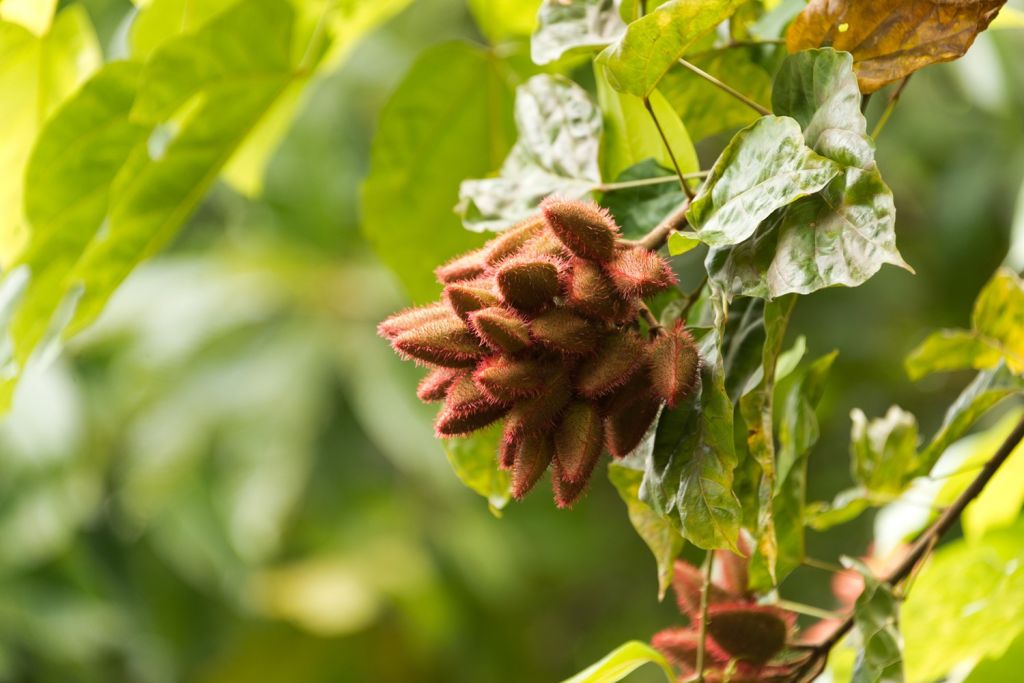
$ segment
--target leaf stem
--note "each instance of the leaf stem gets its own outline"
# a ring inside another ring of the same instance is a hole
[[[604,192],[663,184],[671,182],[675,182],[679,179],[677,175],[662,176],[632,180],[604,183],[597,185],[592,189],[595,191]],[[699,171],[695,172],[682,174],[685,179],[701,179],[706,177],[711,171]]]
[[[877,139],[882,130],[889,119],[901,95],[911,76],[909,75],[902,79],[900,83],[892,93],[889,98],[885,108],[882,113],[871,134],[872,140]]]
[[[696,674],[696,683],[704,683],[704,665],[706,649],[707,629],[709,597],[713,566],[713,551],[708,550],[705,560],[703,578],[701,590],[700,617],[699,632],[695,664]]]
[[[802,603],[781,599],[779,599],[774,602],[770,603],[783,609],[793,612],[821,619],[840,619],[843,615],[835,612]]]
[[[687,224],[686,213],[690,204],[690,199],[687,199],[668,215],[644,237],[633,243],[648,250],[655,251],[665,244],[671,231],[682,230]]]
[[[807,556],[805,556],[801,563],[808,567],[814,568],[834,573],[839,573],[847,571],[844,567],[834,563],[828,562]]]
[[[643,97],[643,103],[649,114],[660,136],[678,177],[679,183],[689,200],[693,200],[695,195],[688,185],[687,180],[678,163],[669,141],[655,113],[648,97]]]
[[[700,77],[704,79],[738,100],[763,116],[767,115],[771,115],[771,111],[729,85],[684,59],[679,59],[678,63]]]
[[[647,323],[649,327],[649,334],[652,339],[660,335],[663,331],[663,327],[645,303],[641,302],[639,310],[639,314]]]

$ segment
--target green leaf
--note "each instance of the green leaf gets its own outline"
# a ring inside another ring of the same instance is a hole
[[[543,0],[537,18],[537,28],[531,39],[531,58],[537,64],[542,65],[555,61],[568,52],[603,47],[619,38],[625,30],[625,25],[620,16],[614,0]]]
[[[874,166],[874,144],[866,133],[866,120],[861,111],[861,95],[853,68],[853,59],[849,53],[824,48],[807,50],[788,56],[782,63],[776,76],[772,92],[772,108],[776,115],[795,118],[803,130],[806,143],[819,154],[843,164],[868,170]]]
[[[538,23],[538,0],[468,0],[469,7],[480,29],[492,44],[498,44],[503,42],[528,36],[534,31]]]
[[[726,19],[742,4],[744,0],[671,0],[644,16],[629,24],[624,34],[603,52],[600,58],[606,66],[610,83],[619,91],[642,97],[654,90],[663,76],[685,52],[694,41]]]
[[[414,300],[421,302],[435,298],[439,290],[432,271],[442,261],[482,244],[484,238],[461,230],[459,221],[452,209],[458,198],[459,183],[466,177],[482,176],[498,166],[513,142],[514,130],[511,116],[512,92],[501,64],[491,53],[464,43],[446,43],[426,51],[414,64],[382,112],[371,151],[370,171],[363,189],[363,231],[382,261],[395,272]],[[429,226],[429,236],[424,238],[424,226]]]
[[[611,190],[604,193],[600,203],[609,209],[627,239],[640,239],[645,235],[670,213],[684,202],[686,198],[680,187],[677,177],[674,172],[662,166],[653,159],[647,159],[627,169],[615,179],[617,183],[623,183],[661,178],[661,182]],[[671,249],[671,235],[669,243]]]
[[[842,171],[837,163],[816,154],[805,145],[799,126],[792,118],[764,117],[737,134],[722,153],[688,211],[688,218],[701,240],[714,247],[738,244],[753,235],[759,224],[773,212],[823,188]]]
[[[463,181],[459,190],[459,211],[467,228],[476,231],[504,229],[534,213],[541,200],[550,194],[573,198],[586,197],[601,181],[598,159],[602,124],[600,112],[586,91],[566,78],[541,74],[533,77],[516,90],[515,113],[519,138],[502,165],[498,177]]]
[[[967,368],[990,369],[1003,360],[1011,372],[1020,375],[1024,374],[1024,315],[1024,281],[1008,268],[1000,268],[979,294],[972,312],[972,330],[942,330],[931,335],[909,355],[906,361],[907,372],[913,380],[930,373]]]
[[[608,476],[626,505],[629,518],[634,528],[654,555],[657,565],[659,600],[663,599],[672,579],[673,563],[682,550],[684,543],[682,536],[668,518],[658,514],[648,505],[639,499],[639,490],[644,475],[642,461],[639,465],[640,469],[633,466],[634,455],[629,458],[611,463],[608,468]]]
[[[140,10],[132,23],[130,38],[132,56],[143,61],[151,56],[155,50],[169,40],[194,31],[202,27],[214,17],[236,4],[240,0],[153,0]]]
[[[681,255],[690,251],[701,244],[700,240],[689,236],[680,232],[674,232],[669,235],[667,246],[670,256],[674,256]]]
[[[62,11],[50,26],[51,3],[44,23],[36,21],[44,15],[19,14],[32,8],[8,1],[0,5],[0,14],[11,21],[18,20],[44,30],[38,36],[19,23],[0,22],[0,91],[4,92],[0,105],[0,118],[4,123],[5,141],[0,150],[0,168],[4,169],[4,182],[0,187],[0,265],[9,266],[27,240],[28,230],[23,213],[24,173],[34,143],[43,125],[56,109],[101,63],[102,55],[87,14],[81,6],[72,6]],[[47,3],[40,2],[36,7],[42,11]]]
[[[912,271],[901,258],[895,244],[895,209],[891,193],[876,170],[868,171],[852,168],[829,184],[826,190],[795,202],[763,222],[745,242],[729,248],[712,248],[706,259],[709,277],[716,288],[728,293],[771,298],[790,293],[807,294],[823,288],[838,285],[854,287],[868,280],[886,263]]]
[[[870,507],[867,491],[860,487],[855,487],[845,490],[836,495],[831,503],[817,502],[807,506],[806,511],[807,524],[812,528],[818,531],[823,531],[852,520]]]
[[[484,430],[476,432],[468,436],[446,439],[442,442],[450,464],[458,477],[466,486],[487,499],[490,507],[496,514],[505,507],[510,498],[510,485],[508,473],[498,468],[497,456],[501,435],[501,425],[496,425]]]
[[[675,675],[671,667],[665,658],[648,644],[638,641],[630,641],[617,648],[598,662],[563,682],[564,683],[614,683],[622,680],[631,673],[645,664],[652,663],[660,667],[669,683],[674,683]]]
[[[878,581],[864,564],[850,558],[843,558],[844,566],[857,570],[863,578],[864,588],[854,607],[854,624],[862,639],[861,650],[856,661],[851,683],[902,683],[904,679],[902,641],[899,631],[899,604],[888,585]]]
[[[725,390],[723,367],[716,333],[704,331],[700,349],[704,364],[701,374],[701,389],[682,405],[663,412],[657,426],[653,451],[647,461],[639,497],[659,514],[677,516],[681,533],[687,540],[704,549],[736,547],[742,510],[732,489],[733,475],[737,462],[733,438],[733,406]]]
[[[966,679],[964,683],[991,683],[995,681],[1013,681],[1024,669],[1024,633],[1011,644],[1001,656],[984,659],[974,668]]]
[[[983,657],[999,657],[1024,630],[1024,527],[1024,522],[1019,521],[1015,526],[988,534],[983,538],[973,541],[958,540],[944,546],[938,550],[916,578],[903,609],[903,631],[906,643],[905,654],[908,679],[913,683],[926,683],[942,678],[963,662],[971,662]]]
[[[57,5],[57,0],[0,0],[0,20],[22,26],[37,36],[44,36],[50,31],[55,9]]]
[[[852,409],[851,414],[852,425],[851,434],[851,465],[854,479],[870,492],[882,496],[898,496],[920,469],[917,451],[919,436],[916,418],[910,413],[896,406],[891,406],[885,417],[868,421],[861,409]]]

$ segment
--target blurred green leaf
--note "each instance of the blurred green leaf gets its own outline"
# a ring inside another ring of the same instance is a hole
[[[620,17],[614,0],[543,0],[537,18],[537,28],[531,39],[531,57],[536,64],[545,64],[555,61],[568,52],[603,47],[617,39],[625,31],[625,25]]]
[[[510,485],[508,473],[498,468],[498,450],[501,439],[501,425],[496,425],[485,430],[479,431],[469,436],[445,439],[443,445],[450,464],[458,477],[466,486],[487,499],[492,510],[497,514],[510,501]]]
[[[469,7],[480,29],[492,43],[497,44],[508,40],[531,36],[538,24],[538,0],[468,0]]]
[[[995,681],[1013,681],[1024,669],[1024,633],[1011,643],[1002,655],[984,659],[972,669],[970,674],[963,683],[991,683]]]
[[[690,251],[701,244],[700,240],[679,232],[674,232],[669,235],[667,242],[667,247],[670,255],[673,256],[681,255]]]
[[[661,165],[653,159],[648,159],[624,170],[616,179],[616,183],[628,183],[642,181],[646,179],[662,179],[662,182],[613,189],[604,193],[600,204],[609,209],[627,239],[637,239],[642,238],[686,199],[674,172]],[[669,246],[671,250],[675,233],[669,238]]]
[[[550,194],[573,198],[585,197],[601,183],[598,161],[602,122],[600,112],[586,91],[565,77],[537,75],[516,89],[515,114],[519,137],[501,167],[498,177],[462,181],[459,191],[459,211],[467,228],[474,231],[501,230],[525,218],[535,211],[541,200]]]
[[[423,53],[408,72],[382,112],[371,153],[370,171],[362,190],[363,232],[383,262],[393,270],[414,300],[420,302],[435,298],[439,290],[432,271],[442,261],[482,244],[482,238],[462,230],[453,208],[457,202],[459,185],[466,177],[479,177],[498,167],[512,143],[515,128],[511,117],[512,91],[503,64],[487,51],[464,43],[445,43]],[[424,237],[425,225],[430,237]]]
[[[910,413],[896,406],[891,406],[884,417],[869,421],[861,409],[851,410],[851,464],[854,479],[871,492],[886,496],[895,496],[901,493],[909,482],[920,469],[917,453],[919,436],[916,418]]]
[[[662,77],[686,51],[694,41],[726,19],[742,4],[744,0],[672,0],[661,5],[653,11],[629,24],[625,33],[602,53],[600,59],[608,69],[608,79],[616,90],[641,97],[648,95],[658,84]]]
[[[764,117],[736,134],[718,159],[688,212],[688,218],[701,240],[712,246],[724,246],[738,244],[753,235],[759,224],[773,212],[823,188],[842,171],[836,162],[818,155],[806,146],[800,128],[792,119],[781,117]]]
[[[564,683],[614,683],[622,680],[631,673],[645,664],[652,663],[659,666],[670,683],[675,682],[675,674],[665,658],[656,650],[646,643],[638,641],[630,641],[617,648],[598,662],[563,682]]]
[[[855,664],[851,683],[902,683],[904,676],[902,641],[899,631],[899,604],[892,591],[891,587],[877,580],[869,568],[859,561],[843,557],[844,565],[857,571],[864,580],[864,588],[854,607],[854,624],[862,639],[861,650]]]
[[[140,9],[132,23],[130,36],[131,52],[133,57],[140,60],[146,60],[162,45],[169,40],[194,31],[202,27],[214,17],[235,4],[240,0],[152,0]]]
[[[20,25],[30,31],[37,36],[44,36],[50,30],[54,12],[57,6],[57,0],[0,0],[0,20]]]

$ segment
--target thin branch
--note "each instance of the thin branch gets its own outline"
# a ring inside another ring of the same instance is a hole
[[[681,65],[743,103],[761,115],[771,115],[771,111],[727,84],[693,64],[683,59],[677,60]]]
[[[642,303],[641,302],[639,311],[640,315],[647,323],[649,328],[649,332],[652,339],[656,337],[662,333],[663,329],[660,323],[650,310],[646,304]]]
[[[874,128],[871,134],[872,139],[877,139],[882,130],[890,117],[898,101],[912,74],[903,78],[900,83],[890,96],[886,106]]]
[[[676,175],[647,178],[642,178],[634,180],[605,183],[597,185],[592,188],[595,191],[604,192],[663,184],[673,182],[677,182],[678,176]],[[706,177],[711,171],[699,171],[695,172],[682,174],[686,180],[694,179],[701,179]]]
[[[680,231],[688,224],[686,214],[691,200],[687,199],[668,215],[644,237],[632,243],[652,251],[656,251],[667,242],[668,237],[672,231]]]
[[[842,617],[842,614],[802,603],[781,599],[769,603],[785,610],[821,619],[838,619]]]
[[[708,613],[710,587],[712,580],[713,558],[713,552],[709,550],[706,554],[701,593],[699,632],[695,664],[696,674],[696,683],[704,683],[704,665],[706,648]]]
[[[841,573],[849,570],[839,565],[807,556],[805,556],[801,562],[804,566],[834,573]]]
[[[690,201],[694,200],[694,193],[689,187],[686,178],[677,161],[671,145],[655,113],[648,97],[644,97],[643,102],[660,136],[678,177],[680,185]]]

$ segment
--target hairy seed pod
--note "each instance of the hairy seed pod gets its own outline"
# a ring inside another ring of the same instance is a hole
[[[551,368],[535,360],[510,358],[506,356],[496,355],[486,359],[479,364],[473,374],[473,378],[482,391],[500,401],[508,401],[535,396],[544,388],[547,378],[551,373]]]
[[[465,373],[457,368],[433,368],[420,382],[417,389],[417,397],[424,402],[434,402],[444,400],[448,390],[457,378]]]
[[[675,627],[660,631],[653,636],[651,642],[652,646],[659,651],[678,667],[682,668],[684,673],[688,673],[694,670],[696,666],[696,657],[700,638],[699,633],[689,628]]]
[[[539,315],[533,320],[530,326],[531,335],[535,341],[545,347],[564,354],[573,355],[589,354],[595,351],[604,328],[564,308],[555,308]]]
[[[495,351],[507,353],[516,353],[524,349],[531,343],[528,324],[514,312],[503,307],[489,307],[471,313],[469,317],[470,326],[483,343]]]
[[[661,399],[650,390],[650,381],[646,372],[637,375],[618,391],[608,406],[605,422],[605,445],[610,454],[616,458],[624,458],[638,446],[656,417],[661,406]]]
[[[565,287],[567,305],[574,310],[586,316],[612,323],[619,323],[636,317],[636,308],[633,303],[622,296],[597,264],[588,261],[576,259],[572,263],[572,268],[567,273]]]
[[[486,261],[488,265],[493,266],[508,258],[517,254],[528,241],[542,233],[546,227],[543,217],[538,214],[523,221],[502,233],[488,244]]]
[[[703,582],[703,573],[701,569],[685,561],[677,560],[674,565],[673,586],[679,609],[693,620],[698,619],[701,612],[701,597]],[[728,601],[734,597],[713,582],[709,586],[708,600],[710,606]]]
[[[551,470],[553,495],[556,506],[561,509],[571,508],[582,496],[586,489],[589,479],[584,479],[580,481],[568,481],[560,464],[555,457],[552,461]]]
[[[468,322],[468,316],[472,312],[499,304],[500,299],[490,282],[479,280],[452,283],[446,286],[443,295],[454,312],[464,321]]]
[[[470,377],[463,376],[456,379],[448,391],[444,406],[437,418],[435,425],[436,435],[441,438],[466,434],[486,426],[500,418],[508,412],[509,404],[496,401],[482,392]]]
[[[499,449],[499,454],[498,458],[499,468],[506,471],[511,471],[523,440],[522,434],[510,434],[506,428]]]
[[[545,229],[534,236],[523,245],[521,252],[524,257],[535,257],[554,258],[558,260],[565,260],[571,257],[571,253],[567,250],[562,242],[549,230]]]
[[[505,440],[512,440],[518,436],[534,433],[549,432],[554,426],[566,406],[572,398],[572,387],[565,372],[559,372],[550,377],[540,393],[534,397],[518,401],[511,410],[505,423]]]
[[[442,284],[473,279],[483,275],[487,265],[487,252],[483,248],[466,253],[455,258],[434,270],[435,275]]]
[[[589,478],[602,452],[604,443],[604,430],[603,421],[596,406],[592,402],[575,401],[568,406],[554,435],[555,459],[559,465],[561,478],[568,483],[585,483]]]
[[[657,254],[640,247],[632,247],[619,252],[615,259],[605,264],[605,269],[617,289],[626,296],[643,298],[669,288],[678,282],[666,260]]]
[[[537,313],[550,305],[560,289],[559,279],[560,263],[551,258],[536,258],[514,257],[502,263],[496,272],[496,280],[500,291],[506,303],[521,311],[528,313]]]
[[[619,330],[606,335],[600,344],[597,353],[583,362],[578,371],[576,379],[576,390],[586,398],[595,399],[609,394],[625,384],[646,362],[646,344],[635,332],[628,330]]]
[[[691,336],[683,328],[681,321],[677,321],[675,327],[670,331],[655,338],[650,344],[650,373],[653,389],[664,400],[673,407],[687,399],[697,387],[701,362],[697,348]]]
[[[550,228],[563,244],[576,255],[582,258],[598,261],[608,261],[614,256],[616,240],[619,233],[618,228],[608,211],[591,202],[550,197],[541,203],[541,210]]]
[[[379,324],[377,330],[379,335],[385,339],[392,340],[404,332],[411,330],[431,321],[451,317],[451,311],[444,303],[439,302],[425,306],[405,309],[387,318]]]
[[[524,434],[524,436],[516,454],[512,470],[512,482],[511,493],[515,499],[520,500],[531,490],[546,470],[551,461],[553,450],[550,435],[545,433]]]
[[[765,664],[784,650],[793,622],[790,614],[776,607],[744,603],[729,603],[711,606],[708,610],[707,632],[710,637],[709,646],[721,651],[726,658],[742,660],[759,665]]]
[[[401,357],[444,367],[471,367],[484,355],[484,351],[476,338],[454,313],[449,312],[448,316],[426,322],[418,327],[402,333],[392,341],[392,346]]]

